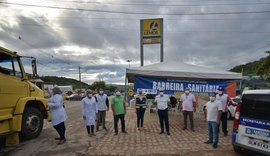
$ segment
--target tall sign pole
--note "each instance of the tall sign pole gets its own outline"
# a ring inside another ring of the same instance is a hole
[[[164,55],[163,48],[164,50],[163,43],[163,19],[161,19],[160,22],[160,62],[163,62],[164,60]]]
[[[144,64],[144,53],[143,49],[144,44],[160,44],[160,62],[162,62],[164,61],[164,57],[163,48],[164,50],[163,41],[163,20],[162,18],[159,18],[155,19],[144,19],[140,20],[140,54],[141,66],[145,65]]]
[[[141,66],[145,65],[144,64],[144,54],[143,49],[144,51],[143,44],[143,30],[142,32],[143,26],[143,20],[141,20],[140,23],[140,30],[141,28],[140,35],[140,56]]]

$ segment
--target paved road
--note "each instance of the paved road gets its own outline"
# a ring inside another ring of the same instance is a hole
[[[195,132],[181,130],[182,124],[182,114],[170,114],[169,118],[170,120],[171,136],[163,135],[159,135],[159,126],[157,114],[146,112],[145,119],[145,130],[141,131],[138,131],[135,126],[136,117],[134,109],[129,109],[126,116],[126,125],[128,134],[124,134],[120,133],[118,136],[114,136],[112,120],[112,114],[110,111],[107,116],[107,123],[108,131],[102,130],[96,133],[97,137],[88,137],[83,122],[80,109],[81,109],[80,102],[67,102],[65,103],[68,115],[68,119],[66,122],[67,134],[67,142],[63,145],[56,145],[57,142],[53,139],[58,135],[52,126],[51,123],[45,122],[44,128],[42,133],[38,138],[23,142],[19,145],[5,148],[0,154],[1,155],[19,156],[37,155],[41,156],[56,155],[161,155],[183,155],[208,156],[216,155],[223,156],[240,156],[239,154],[235,154],[231,145],[230,136],[226,137],[220,136],[220,144],[217,149],[213,149],[210,145],[206,145],[203,143],[207,138],[207,130],[206,125],[203,121],[202,117],[195,119]],[[232,121],[230,121],[228,125],[232,125]],[[231,126],[230,126],[230,133],[231,131]]]

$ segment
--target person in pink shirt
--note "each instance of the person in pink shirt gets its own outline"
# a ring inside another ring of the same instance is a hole
[[[194,131],[193,116],[193,112],[197,111],[196,110],[196,101],[195,97],[191,92],[190,94],[190,90],[191,89],[187,88],[185,89],[185,93],[181,95],[180,99],[180,103],[184,118],[184,127],[181,129],[186,130],[187,128],[187,116],[189,116],[191,131]]]
[[[233,105],[231,100],[229,96],[228,95],[224,93],[224,88],[220,87],[218,89],[218,94],[216,96],[216,100],[220,101],[222,105],[222,114],[221,119],[222,125],[222,129],[224,136],[227,136],[228,135],[227,124],[227,120],[228,106]]]

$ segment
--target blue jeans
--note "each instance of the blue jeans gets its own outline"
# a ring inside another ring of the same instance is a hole
[[[209,141],[215,144],[218,144],[219,138],[219,132],[217,123],[214,121],[208,121],[208,127]]]

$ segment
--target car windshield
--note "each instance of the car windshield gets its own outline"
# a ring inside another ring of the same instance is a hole
[[[240,112],[241,116],[246,117],[270,121],[270,114],[269,116],[270,108],[270,95],[254,94],[245,94],[242,99],[241,110]]]
[[[232,101],[236,103],[239,103],[240,102],[240,98],[233,98]]]

